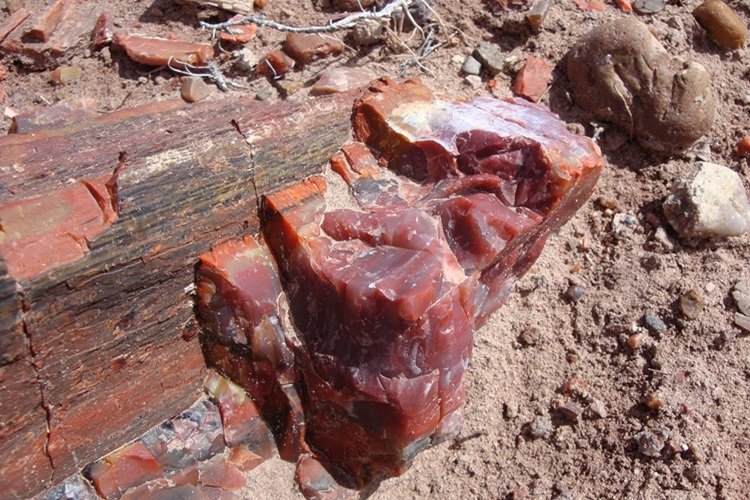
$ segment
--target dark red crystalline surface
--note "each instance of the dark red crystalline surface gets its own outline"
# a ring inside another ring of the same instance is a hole
[[[261,209],[263,235],[271,253],[252,239],[226,244],[202,260],[198,275],[198,309],[207,331],[204,342],[208,359],[245,388],[264,413],[269,406],[284,405],[285,425],[271,425],[276,430],[303,429],[294,435],[300,453],[314,452],[314,461],[301,461],[297,468],[306,492],[326,478],[314,472],[324,465],[340,483],[360,489],[404,472],[417,452],[459,431],[464,393],[463,381],[471,353],[473,333],[505,300],[515,280],[529,269],[540,253],[549,234],[569,219],[591,194],[603,162],[592,140],[570,133],[563,122],[545,108],[521,99],[480,99],[467,103],[439,98],[417,80],[374,82],[354,107],[354,140],[333,157],[330,164],[349,186],[357,207],[326,211],[326,182],[318,176],[265,197]],[[288,303],[296,338],[285,338],[279,310]],[[272,333],[258,333],[266,322]]]

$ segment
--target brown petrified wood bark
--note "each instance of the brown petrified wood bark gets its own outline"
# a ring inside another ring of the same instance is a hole
[[[270,107],[249,99],[233,99],[191,106],[170,101],[112,113],[61,129],[0,138],[0,460],[0,489],[5,497],[26,497],[42,490],[178,412],[196,399],[204,363],[198,344],[191,297],[195,259],[214,243],[258,232],[256,192],[270,192],[315,173],[349,134],[352,93],[297,104],[285,103]]]

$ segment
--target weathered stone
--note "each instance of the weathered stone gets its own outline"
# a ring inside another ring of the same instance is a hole
[[[680,310],[685,317],[691,320],[697,319],[699,317],[705,306],[705,300],[702,293],[699,289],[693,288],[680,295],[679,302]]]
[[[747,32],[747,28],[745,24],[734,11],[732,8],[721,0],[706,0],[693,11],[693,15],[698,21],[707,31],[711,39],[718,45],[723,48],[730,49],[737,49],[742,47],[745,43]]]
[[[295,478],[299,487],[305,498],[312,499],[331,499],[348,498],[347,490],[339,485],[318,459],[312,456],[308,456],[301,459],[297,465]]]
[[[709,74],[704,67],[694,62],[671,57],[651,33],[646,25],[632,18],[623,18],[597,27],[581,39],[569,52],[567,58],[567,72],[576,102],[599,119],[615,123],[637,139],[642,146],[662,153],[686,148],[708,131],[714,119],[715,105]],[[654,71],[643,71],[644,65]]]
[[[91,46],[92,50],[98,50],[112,43],[114,36],[114,21],[113,17],[110,13],[106,12],[100,15],[91,34],[92,42]]]
[[[50,106],[36,109],[16,115],[13,119],[13,124],[11,128],[11,133],[26,134],[46,130],[64,127],[98,115],[96,108],[96,100],[89,98],[81,98],[60,102]]]
[[[480,62],[471,55],[467,55],[465,59],[462,66],[462,70],[465,74],[472,75],[479,75],[481,71],[482,66]]]
[[[568,401],[559,407],[558,410],[562,415],[571,420],[577,420],[583,411],[581,407],[577,404],[571,401]]]
[[[654,14],[662,11],[665,7],[665,0],[636,0],[631,6],[640,14]]]
[[[694,167],[683,175],[672,187],[672,193],[668,196],[663,205],[665,215],[670,224],[685,239],[731,236],[739,235],[750,230],[750,205],[747,194],[740,177],[735,171],[721,165],[699,161]]]
[[[77,66],[61,66],[54,70],[50,74],[50,80],[57,84],[66,85],[77,81],[82,76],[82,69]]]
[[[181,79],[181,96],[187,103],[193,103],[201,101],[207,98],[213,92],[213,87],[205,83],[202,77],[197,77],[183,76]]]
[[[251,49],[247,47],[240,49],[236,54],[235,64],[239,69],[248,72],[253,71],[258,63],[259,59],[255,52]]]
[[[495,75],[502,71],[504,66],[504,59],[501,51],[496,45],[486,42],[482,42],[473,51],[473,57],[480,62],[490,75]]]
[[[262,75],[276,79],[280,78],[295,67],[295,61],[282,51],[280,50],[273,50],[264,56],[258,63],[256,67],[256,73]]]
[[[310,95],[321,95],[342,92],[357,88],[363,87],[373,80],[376,76],[367,66],[355,67],[345,67],[339,67],[329,68],[321,72],[320,77],[310,90]]]
[[[529,10],[526,14],[526,20],[530,27],[535,30],[540,30],[549,9],[550,3],[551,0],[534,0]]]
[[[552,79],[552,67],[548,62],[529,55],[522,70],[519,72],[514,81],[513,90],[515,94],[531,100],[533,102],[538,102],[546,91]]]
[[[554,429],[552,423],[551,418],[547,415],[535,417],[531,423],[529,427],[529,434],[534,438],[546,438],[550,437]]]
[[[114,43],[123,48],[129,57],[138,63],[155,66],[160,66],[171,64],[178,67],[185,63],[193,65],[204,65],[214,57],[214,51],[211,45],[203,43],[194,43],[155,37],[144,37],[117,33],[114,38]]]
[[[734,286],[732,292],[732,296],[740,312],[746,315],[750,316],[750,280],[745,279],[737,282]]]
[[[75,474],[51,489],[37,496],[34,500],[97,500],[100,498],[88,482],[79,474]]]
[[[644,315],[643,320],[646,325],[652,332],[660,334],[664,334],[667,330],[667,326],[661,318],[655,313],[651,311],[647,311]]]
[[[642,455],[653,458],[657,458],[661,456],[661,453],[665,445],[666,441],[661,435],[648,431],[642,431],[634,436],[634,439],[638,446],[638,450]]]
[[[357,23],[351,31],[351,37],[353,45],[367,47],[379,43],[385,38],[385,26],[377,20],[370,19]]]
[[[243,488],[246,482],[246,477],[235,465],[228,461],[222,456],[217,456],[207,463],[203,464],[199,467],[199,483],[206,486],[218,487],[224,490],[237,490]]]
[[[284,43],[284,51],[295,60],[298,64],[303,65],[315,60],[332,55],[340,54],[344,49],[344,45],[342,42],[331,35],[321,34],[289,33]]]
[[[750,158],[750,135],[745,135],[737,144],[736,149],[736,153],[738,157],[745,158]]]

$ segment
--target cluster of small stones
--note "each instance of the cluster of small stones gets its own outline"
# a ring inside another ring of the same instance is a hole
[[[248,473],[274,455],[275,445],[271,432],[244,390],[214,372],[210,372],[204,384],[207,396],[199,400],[187,410],[151,429],[138,439],[86,467],[81,474],[74,475],[50,490],[38,496],[39,500],[73,500],[112,499],[141,500],[153,498],[207,499],[227,500],[243,498],[242,490],[246,485]]]

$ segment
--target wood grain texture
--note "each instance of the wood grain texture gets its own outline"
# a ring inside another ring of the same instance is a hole
[[[23,426],[6,431],[14,439],[25,431],[43,439],[2,441],[6,453],[0,456],[0,488],[11,497],[31,495],[70,474],[188,406],[197,396],[204,364],[198,341],[191,294],[197,257],[218,242],[257,232],[257,196],[314,174],[349,135],[351,106],[356,92],[299,103],[282,103],[271,107],[246,98],[203,103],[189,107],[179,102],[163,102],[106,115],[61,129],[0,138],[0,226],[15,229],[0,232],[0,259],[18,263],[33,248],[36,261],[32,267],[7,266],[0,283],[0,352],[6,377],[0,392],[0,401],[25,402],[0,406],[0,421],[7,421],[16,412],[24,413]],[[34,234],[67,235],[79,245],[80,253],[61,259],[62,238],[34,242]],[[40,452],[48,467],[17,468],[9,456],[39,456]],[[41,205],[49,216],[42,223],[26,209],[10,211],[8,207]],[[90,227],[96,217],[102,217],[94,232]],[[77,200],[82,197],[88,201],[83,210]],[[33,478],[33,484],[21,481],[22,476]]]

